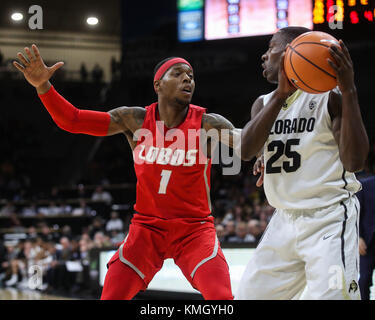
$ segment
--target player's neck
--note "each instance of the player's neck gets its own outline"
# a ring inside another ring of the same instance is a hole
[[[177,126],[183,122],[185,118],[188,111],[188,105],[184,106],[180,105],[177,103],[168,103],[164,102],[164,103],[159,101],[158,104],[159,119],[160,121],[164,121],[165,126],[169,128],[177,127]]]

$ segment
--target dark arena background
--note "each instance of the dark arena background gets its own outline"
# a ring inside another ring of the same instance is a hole
[[[181,56],[188,60],[194,68],[196,88],[192,102],[227,118],[238,128],[242,128],[250,118],[251,105],[258,96],[274,89],[262,76],[261,55],[266,51],[272,34],[284,26],[299,25],[326,32],[344,41],[349,49],[355,67],[355,78],[362,114],[370,141],[370,152],[365,169],[356,175],[360,179],[375,173],[375,121],[374,96],[375,8],[372,0],[314,1],[307,0],[253,1],[237,0],[184,0],[142,1],[98,0],[32,1],[2,0],[0,6],[0,300],[83,299],[95,300],[100,298],[107,262],[126,236],[133,213],[136,180],[131,150],[124,135],[100,138],[79,134],[71,134],[58,128],[40,101],[35,90],[12,64],[19,52],[35,43],[48,66],[62,60],[66,64],[50,79],[56,89],[77,108],[105,111],[121,106],[145,106],[157,100],[152,83],[154,66],[160,61],[170,56]],[[243,163],[239,175],[223,176],[220,164],[212,166],[211,197],[217,234],[229,265],[233,292],[237,288],[240,277],[267,225],[274,210],[266,201],[263,189],[255,186],[257,178],[251,174],[254,161]],[[201,300],[203,296],[193,289],[170,258],[145,291],[138,294],[134,299],[184,299]]]

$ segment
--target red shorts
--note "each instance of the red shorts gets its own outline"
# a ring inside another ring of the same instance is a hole
[[[108,266],[118,259],[130,267],[142,278],[145,283],[145,290],[156,273],[162,268],[164,260],[169,258],[173,258],[175,263],[181,270],[190,283],[193,285],[193,278],[198,268],[206,262],[219,255],[225,262],[225,258],[216,235],[216,231],[214,225],[214,218],[210,216],[202,219],[196,218],[160,219],[161,218],[151,217],[136,213],[133,218],[130,226],[128,235],[112,258],[108,261]]]

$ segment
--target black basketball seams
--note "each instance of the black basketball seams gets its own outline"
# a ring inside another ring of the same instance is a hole
[[[315,67],[329,76],[335,79],[336,79],[336,77],[314,63],[305,57],[297,51],[296,52],[295,48],[290,47],[290,49],[306,61],[308,62]],[[320,45],[321,44],[315,43],[316,44]],[[324,44],[323,46],[325,46]]]
[[[318,90],[314,88],[313,88],[305,83],[299,76],[295,70],[292,62],[292,55],[295,51],[297,53],[292,47],[292,50],[290,54],[290,64],[292,68],[293,71],[297,77],[304,85],[312,90],[315,90],[313,91],[324,93],[325,91]],[[301,89],[302,90],[304,89],[300,88],[297,84],[293,84],[295,85]]]

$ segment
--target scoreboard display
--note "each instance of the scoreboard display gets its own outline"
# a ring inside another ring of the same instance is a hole
[[[331,33],[339,32],[352,33],[358,31],[370,35],[375,33],[375,0],[177,0],[178,14],[178,35],[180,41],[197,41],[267,35],[272,34],[281,28],[288,26],[303,26],[314,30],[325,31]]]
[[[337,1],[333,0],[314,0],[313,17],[313,21],[316,25],[329,23],[330,22],[335,22],[339,25],[340,22],[345,22],[352,25],[369,22],[374,22],[375,18],[375,11],[374,4],[372,0],[341,0]]]

